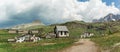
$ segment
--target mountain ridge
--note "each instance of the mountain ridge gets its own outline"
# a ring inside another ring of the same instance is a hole
[[[120,20],[120,14],[115,14],[111,13],[102,18],[98,19],[95,19],[91,22],[105,22],[112,21],[116,21]]]

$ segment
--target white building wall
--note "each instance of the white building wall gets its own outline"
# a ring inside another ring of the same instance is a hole
[[[61,32],[58,32],[58,36],[61,37],[68,37],[69,36],[69,32],[68,34],[67,32],[65,36],[65,32],[62,32],[62,35]]]

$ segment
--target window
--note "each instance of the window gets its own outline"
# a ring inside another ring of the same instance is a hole
[[[67,32],[63,32],[65,33],[66,36],[67,34]]]
[[[63,32],[61,30],[61,35],[63,35]]]

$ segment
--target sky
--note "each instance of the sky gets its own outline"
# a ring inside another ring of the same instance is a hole
[[[102,18],[108,14],[111,13],[116,14],[120,14],[120,0],[0,0],[0,28],[10,27],[16,25],[20,24],[29,23],[35,20],[39,20],[43,23],[47,25],[51,24],[67,22],[68,21],[74,21],[74,20],[90,22],[94,19],[98,19]]]

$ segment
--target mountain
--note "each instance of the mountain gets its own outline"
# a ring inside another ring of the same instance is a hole
[[[118,14],[116,14],[116,15],[111,13],[109,14],[103,18],[97,19],[99,20],[95,19],[94,18],[93,22],[103,22],[112,21],[116,21],[120,20],[120,15]]]
[[[45,25],[38,20],[36,20],[30,23],[22,24],[11,27],[10,29],[24,29],[33,28],[39,26],[43,26]]]

